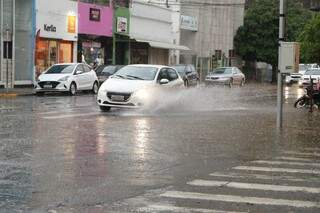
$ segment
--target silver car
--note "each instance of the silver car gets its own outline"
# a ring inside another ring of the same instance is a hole
[[[221,67],[214,70],[207,75],[205,79],[205,84],[208,85],[213,85],[217,84],[228,85],[231,87],[235,84],[242,86],[245,84],[245,75],[236,67]]]

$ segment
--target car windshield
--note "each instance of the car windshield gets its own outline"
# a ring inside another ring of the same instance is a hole
[[[212,73],[213,74],[232,74],[232,69],[230,68],[217,68],[219,69],[215,69]]]
[[[53,66],[49,68],[46,72],[46,74],[65,74],[72,73],[76,65],[53,65]]]
[[[305,74],[306,75],[320,75],[320,69],[310,69],[306,71]]]
[[[132,66],[126,66],[117,71],[115,74],[116,77],[124,78],[128,79],[143,80],[154,80],[158,69],[155,67],[150,67]]]
[[[300,71],[307,70],[308,67],[306,65],[302,64],[301,65],[300,63],[299,68]]]
[[[102,71],[102,73],[114,74],[116,71],[116,66],[109,66],[105,67]]]
[[[185,72],[185,66],[179,65],[177,66],[171,66],[174,68],[179,72],[177,73],[184,74]]]

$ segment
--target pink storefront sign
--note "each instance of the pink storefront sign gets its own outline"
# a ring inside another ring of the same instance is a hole
[[[113,16],[113,12],[112,8],[108,7],[91,4],[78,2],[78,30],[79,34],[84,34],[113,37],[112,36]]]

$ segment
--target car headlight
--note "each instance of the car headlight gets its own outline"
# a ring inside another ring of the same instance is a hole
[[[139,90],[134,93],[134,97],[135,97],[141,100],[147,100],[150,96],[148,91],[144,89],[140,89],[142,90]]]
[[[62,78],[57,81],[67,81],[68,80],[70,76],[66,76]]]

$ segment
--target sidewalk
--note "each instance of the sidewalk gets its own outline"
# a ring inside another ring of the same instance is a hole
[[[34,95],[34,92],[32,87],[28,87],[24,88],[20,88],[8,89],[8,92],[7,89],[1,88],[0,89],[0,98],[8,98],[20,96],[29,96]]]

